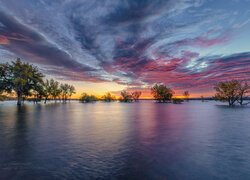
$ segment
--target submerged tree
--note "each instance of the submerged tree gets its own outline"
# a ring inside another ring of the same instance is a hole
[[[62,90],[61,90],[59,82],[54,80],[55,79],[51,79],[49,82],[49,88],[50,92],[49,90],[51,96],[55,101],[56,102],[60,95]]]
[[[136,91],[132,92],[131,96],[132,94],[132,98],[134,101],[138,101],[140,96],[141,96],[142,93],[139,91]]]
[[[214,95],[215,100],[218,100],[224,102],[228,102],[229,104],[229,106],[233,106],[234,104],[237,100],[239,98],[238,93],[239,82],[235,80],[231,80],[233,81],[224,82],[220,82],[216,84],[215,84],[214,88],[216,91],[215,97]]]
[[[115,100],[115,96],[112,96],[111,93],[106,93],[102,98],[102,100],[106,102],[110,102]]]
[[[51,89],[50,82],[47,78],[46,81],[44,84],[43,90],[44,92],[44,103],[46,104],[48,99],[51,97],[51,92],[52,90]]]
[[[10,93],[13,91],[17,92],[16,93],[18,98],[17,105],[21,105],[24,96],[28,96],[31,94],[31,90],[34,90],[38,88],[38,86],[42,85],[43,83],[43,74],[38,71],[38,68],[33,66],[28,63],[22,63],[19,57],[16,61],[11,63],[1,64],[1,86],[3,86],[0,88],[7,92]]]
[[[92,95],[88,95],[87,93],[83,93],[80,99],[80,103],[81,102],[85,103],[98,101],[98,98],[96,96]]]
[[[31,92],[31,96],[33,96],[33,99],[34,103],[37,103],[41,101],[45,95],[45,93],[44,84],[40,84],[36,86]]]
[[[61,84],[60,88],[61,90],[61,94],[63,102],[66,102],[69,94],[69,91],[70,85],[66,84]]]
[[[250,87],[247,82],[241,82],[239,86],[239,97],[237,101],[238,101],[240,105],[246,105],[250,103],[250,102],[244,104],[243,102],[245,97],[246,99],[250,92]]]
[[[162,84],[158,85],[159,84],[155,84],[151,89],[151,93],[155,99],[159,102],[165,102],[170,101],[174,93],[174,91]]]
[[[250,90],[250,86],[249,86],[246,81],[243,85],[243,83],[236,80],[233,80],[225,82],[220,82],[217,84],[215,84],[214,88],[216,91],[216,95],[215,93],[214,99],[217,100],[224,102],[228,102],[229,106],[233,106],[236,102],[239,102],[240,105],[244,105],[243,103],[244,97],[246,97]]]
[[[77,92],[75,92],[75,88],[72,84],[71,86],[70,84],[68,93],[70,100],[71,98],[71,96]]]
[[[132,102],[132,95],[126,91],[125,90],[121,92],[121,98],[119,99],[121,103],[122,102]]]
[[[67,84],[61,84],[60,87],[60,91],[59,93],[61,94],[63,102],[65,102],[69,99],[67,98],[71,98],[72,95],[75,94],[75,87],[71,85]]]
[[[60,97],[61,91],[59,82],[52,79],[48,80],[44,83],[43,79],[44,75],[38,71],[38,68],[28,63],[22,63],[19,57],[15,62],[8,63],[4,63],[0,64],[0,96],[2,92],[6,93],[10,93],[15,92],[17,96],[17,105],[21,105],[24,99],[32,100],[36,103],[45,98],[45,103],[50,98],[56,99]],[[75,86],[67,85],[66,97],[71,97],[75,92]],[[6,97],[5,96],[1,96],[1,100]]]

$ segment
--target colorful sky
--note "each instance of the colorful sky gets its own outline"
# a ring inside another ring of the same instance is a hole
[[[189,90],[192,97],[213,96],[213,84],[219,81],[234,79],[250,81],[250,0],[52,0],[0,0],[0,62],[9,62],[19,57],[23,60],[35,64],[49,78],[54,78],[61,82],[65,82],[75,85],[77,93],[74,97],[78,97],[83,91],[99,95],[109,91],[116,93],[124,89],[133,90],[139,90],[143,92],[142,97],[150,97],[149,87],[156,83],[163,83],[175,90],[178,97],[185,90]]]

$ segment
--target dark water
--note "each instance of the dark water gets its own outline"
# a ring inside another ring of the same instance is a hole
[[[19,109],[12,102],[0,103],[0,179],[6,180],[13,179],[59,179],[169,179],[250,179],[250,108],[229,108],[216,102],[204,102],[192,101],[180,105],[168,104],[158,104],[151,101],[144,101],[139,103],[107,103],[83,104],[76,102],[61,104],[36,105],[28,104]]]

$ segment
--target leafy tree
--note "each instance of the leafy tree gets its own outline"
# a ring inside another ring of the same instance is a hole
[[[2,92],[6,90],[5,88],[5,84],[3,83],[5,83],[5,79],[7,68],[7,64],[0,64],[0,94],[4,93]]]
[[[17,105],[21,105],[23,97],[31,95],[31,90],[35,89],[42,84],[43,84],[43,74],[38,71],[38,68],[33,66],[28,63],[22,63],[19,57],[15,62],[10,63],[12,64],[5,63],[7,64],[1,64],[1,89],[9,93],[11,93],[11,91],[15,91],[16,93],[18,98]]]
[[[108,102],[114,101],[115,99],[115,97],[110,94],[112,93],[107,93],[102,97],[103,101]]]
[[[11,70],[10,65],[9,63],[4,63],[6,64],[0,64],[0,93],[3,93],[4,91],[10,93],[12,92],[12,81],[11,83],[12,79],[10,77],[12,74],[10,70]]]
[[[4,68],[0,63],[0,101],[4,101],[6,97],[2,95],[3,91],[5,90],[4,85],[2,81],[2,79],[4,76],[5,72]]]
[[[155,84],[151,89],[151,93],[155,99],[159,102],[165,102],[170,101],[174,93],[174,91],[162,84],[158,85],[159,84]]]
[[[134,99],[134,101],[138,101],[140,96],[141,96],[142,93],[139,91],[136,91],[132,92],[131,96],[132,94],[132,99]]]
[[[72,95],[76,93],[75,91],[75,87],[72,85],[70,85],[68,95],[69,93],[69,97],[70,99]]]
[[[24,99],[32,100],[36,103],[44,98],[46,102],[50,98],[57,100],[61,95],[65,102],[69,96],[70,98],[75,92],[74,86],[66,84],[62,84],[61,87],[59,83],[53,79],[43,82],[44,75],[38,71],[38,68],[28,63],[22,63],[19,57],[15,62],[8,63],[4,63],[0,64],[0,94],[4,92],[9,93],[15,92],[18,98],[17,105],[21,105]],[[7,97],[3,96],[0,97],[0,101]]]
[[[239,85],[239,97],[237,101],[238,101],[240,105],[246,105],[250,103],[250,102],[244,104],[243,102],[245,97],[246,98],[248,94],[249,96],[250,91],[250,87],[247,82],[241,82]]]
[[[70,85],[66,84],[62,84],[60,85],[61,93],[61,94],[63,102],[66,102],[67,98]]]
[[[58,98],[60,94],[62,89],[60,88],[59,83],[60,82],[53,80],[55,79],[51,79],[49,82],[50,92],[51,97],[56,101],[57,101],[57,97]]]
[[[63,101],[66,102],[69,96],[70,98],[75,92],[75,87],[71,85],[67,84],[61,84],[60,89],[61,89],[61,93]]]
[[[216,95],[215,93],[214,99],[217,100],[224,102],[228,102],[229,106],[233,106],[236,101],[237,101],[240,96],[240,85],[239,81],[235,80],[231,80],[231,81],[224,82],[220,82],[214,85],[214,89],[216,90]]]
[[[44,96],[45,98],[45,92],[46,94],[44,87],[45,87],[44,84],[40,84],[36,86],[31,92],[31,93],[34,98],[33,99],[34,103],[40,102],[43,98]]]
[[[126,91],[125,90],[121,92],[121,98],[119,99],[121,103],[122,102],[132,102],[132,95]]]
[[[52,93],[51,92],[52,90],[51,89],[50,82],[47,78],[46,81],[44,84],[43,91],[44,89],[44,95],[43,93],[44,99],[44,100],[45,105],[47,101],[50,97]]]
[[[83,93],[80,99],[81,102],[85,103],[98,101],[98,98],[96,96],[92,95],[88,95],[87,93]]]

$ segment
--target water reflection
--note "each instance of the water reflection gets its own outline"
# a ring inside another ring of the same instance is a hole
[[[63,104],[55,103],[34,105],[29,103],[19,109],[15,104],[0,105],[0,179],[32,179],[36,178],[49,179],[215,179],[235,179],[239,176],[246,180],[250,175],[250,154],[250,144],[248,140],[250,136],[249,108],[238,108],[232,109],[217,105],[213,102],[202,103],[193,101],[179,105],[169,104],[160,104],[148,101],[143,101],[138,103],[103,103],[85,104],[74,102]]]
[[[27,121],[28,121],[28,117],[29,113],[26,106],[22,106],[24,107],[19,107],[15,108],[17,109],[15,114],[16,116],[16,122],[14,128],[13,137],[11,141],[10,140],[11,145],[11,149],[13,149],[13,156],[12,154],[13,159],[15,159],[22,158],[19,160],[26,160],[24,159],[28,156],[29,152],[30,151],[32,150],[30,146],[29,145],[29,141],[27,135],[29,132],[28,128],[29,125]]]

